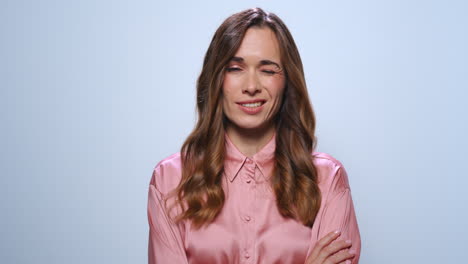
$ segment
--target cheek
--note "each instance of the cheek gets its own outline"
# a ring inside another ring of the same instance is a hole
[[[232,92],[233,88],[234,87],[232,78],[230,78],[227,76],[226,76],[223,81],[222,88],[223,93],[224,97],[224,99],[228,98]]]
[[[222,87],[224,107],[229,107],[234,100],[235,102],[235,96],[239,89],[238,90],[239,85],[239,81],[234,78],[231,78],[227,75],[224,79]]]
[[[239,85],[238,82],[239,82],[239,78],[235,78],[237,77],[232,75],[234,74],[225,74],[223,80],[223,87],[226,89],[231,90],[235,87]]]
[[[272,99],[279,100],[281,97],[285,86],[285,82],[284,77],[280,76],[276,77],[278,78],[272,78],[267,81],[267,83],[265,83],[265,87],[268,87],[269,93],[272,98]]]
[[[222,89],[223,95],[222,93],[222,98],[223,108],[224,112],[229,111],[230,103],[232,100],[232,88],[228,80],[225,79],[223,83]]]

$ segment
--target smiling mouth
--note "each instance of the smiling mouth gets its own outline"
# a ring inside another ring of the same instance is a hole
[[[245,107],[253,108],[258,107],[264,104],[264,102],[255,102],[257,103],[253,103],[239,104]]]
[[[236,103],[239,105],[243,107],[252,108],[256,108],[262,106],[267,101],[261,100],[257,101],[251,102],[242,102]]]
[[[266,100],[258,99],[257,100],[245,101],[237,102],[237,103],[239,106],[240,110],[249,115],[255,115],[261,112],[263,108],[263,106],[266,102]]]

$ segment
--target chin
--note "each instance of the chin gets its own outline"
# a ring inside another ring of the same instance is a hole
[[[266,128],[267,126],[267,122],[263,122],[263,119],[262,122],[232,122],[233,125],[242,130],[261,130]]]

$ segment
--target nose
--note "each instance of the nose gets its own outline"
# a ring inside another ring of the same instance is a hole
[[[250,72],[247,77],[247,78],[243,91],[244,95],[246,92],[247,94],[254,95],[261,92],[261,86],[259,82],[258,77],[254,72]]]

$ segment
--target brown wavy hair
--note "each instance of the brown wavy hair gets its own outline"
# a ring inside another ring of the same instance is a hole
[[[191,220],[193,228],[199,228],[214,221],[224,205],[225,195],[221,184],[224,167],[225,151],[225,128],[228,121],[223,113],[222,102],[222,85],[226,66],[238,49],[247,30],[251,27],[268,27],[276,34],[280,47],[280,54],[286,77],[286,85],[280,107],[274,119],[276,131],[275,165],[271,181],[280,214],[285,217],[295,218],[307,226],[312,227],[320,206],[321,196],[317,180],[317,173],[311,154],[316,145],[315,130],[315,117],[308,96],[301,59],[294,41],[289,31],[280,18],[259,8],[253,8],[232,15],[226,19],[216,31],[204,58],[202,70],[197,82],[197,104],[198,120],[194,129],[181,147],[182,179],[174,193],[177,197],[177,204],[183,209],[175,221]]]

